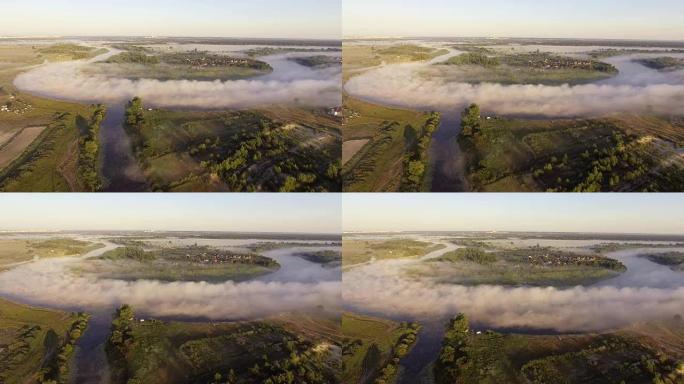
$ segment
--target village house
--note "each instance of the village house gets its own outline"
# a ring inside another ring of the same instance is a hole
[[[331,108],[328,110],[328,114],[334,117],[341,117],[342,115],[342,106],[338,107]]]

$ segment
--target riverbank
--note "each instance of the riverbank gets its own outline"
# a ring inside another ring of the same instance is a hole
[[[410,353],[400,361],[404,375],[401,383],[429,383],[439,379],[432,376],[433,366],[439,357],[446,324],[449,318],[460,312],[469,313],[472,320],[470,330],[474,341],[483,340],[476,348],[484,354],[501,352],[501,343],[486,344],[489,334],[498,336],[492,340],[512,340],[511,346],[530,343],[532,339],[538,338],[544,342],[563,338],[563,345],[573,345],[573,338],[564,335],[575,335],[589,339],[609,333],[614,329],[648,323],[653,324],[674,319],[684,311],[677,298],[684,295],[684,276],[665,265],[659,265],[640,255],[656,252],[666,253],[673,250],[655,240],[657,247],[650,250],[639,240],[630,248],[600,253],[598,261],[605,259],[625,268],[622,273],[602,276],[599,282],[582,280],[583,286],[568,284],[559,288],[540,282],[540,286],[520,285],[516,287],[500,285],[508,272],[502,271],[484,284],[466,286],[461,283],[447,283],[438,280],[439,274],[449,270],[444,266],[439,266],[429,273],[419,275],[407,273],[417,266],[444,263],[439,260],[463,248],[454,246],[437,251],[418,259],[380,258],[346,268],[344,275],[344,297],[347,310],[360,314],[398,322],[405,321],[418,322],[423,327],[417,336],[417,343]],[[506,254],[525,251],[520,245],[541,243],[550,255],[556,252],[575,255],[580,259],[591,258],[603,242],[600,238],[595,240],[549,239],[535,238],[531,240],[482,235],[474,240],[461,242],[469,244],[485,244],[495,249],[492,256],[498,252]],[[529,359],[514,368],[515,374],[496,370],[492,380],[503,380],[501,375],[514,380]],[[444,236],[423,234],[412,238],[436,243],[445,241]],[[538,359],[564,354],[551,352],[541,348],[535,352]],[[485,360],[494,363],[509,361],[504,356]],[[392,238],[392,234],[368,235],[384,237],[385,241]],[[644,348],[652,348],[650,341],[643,341]],[[354,239],[363,239],[364,234],[354,234]],[[478,274],[464,273],[469,279]],[[669,348],[669,344],[661,343],[660,347]],[[512,352],[510,356],[519,356],[519,352]],[[631,361],[634,356],[622,356]],[[490,380],[483,376],[477,376],[483,380]],[[618,245],[628,247],[624,242]],[[454,270],[461,271],[460,265]]]

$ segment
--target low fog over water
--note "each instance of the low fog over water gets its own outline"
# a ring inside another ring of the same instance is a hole
[[[134,79],[90,73],[86,70],[122,51],[108,47],[109,52],[92,59],[44,64],[17,76],[13,83],[19,90],[49,98],[86,103],[101,103],[106,105],[107,111],[100,134],[103,158],[104,189],[108,192],[135,192],[148,190],[149,186],[134,153],[131,142],[123,127],[124,109],[127,102],[134,97],[141,97],[147,107],[194,109],[242,109],[276,104],[280,105],[314,107],[331,107],[341,105],[341,64],[322,68],[312,68],[298,64],[293,58],[323,55],[339,57],[342,53],[329,51],[279,53],[257,58],[271,65],[273,69],[271,73],[240,80],[230,80],[222,81]],[[258,47],[249,46],[178,44],[148,46],[148,49],[182,52],[195,49],[228,55],[232,57],[246,57],[244,50]],[[322,47],[297,47],[297,49],[319,49]]]
[[[356,97],[387,105],[436,110],[445,112],[462,109],[466,104],[479,103],[484,110],[506,115],[532,115],[552,117],[593,116],[614,112],[632,112],[641,111],[671,113],[684,113],[684,70],[665,72],[660,72],[632,62],[633,59],[665,56],[684,57],[684,55],[669,53],[647,55],[641,54],[620,56],[604,60],[616,66],[621,73],[613,78],[591,84],[550,86],[546,85],[506,85],[495,83],[469,84],[449,81],[424,71],[432,64],[446,60],[454,55],[453,51],[448,54],[426,63],[411,63],[384,65],[351,78],[345,85],[345,90]],[[574,47],[556,47],[556,50],[569,49]],[[586,53],[588,47],[582,47]]]
[[[82,70],[98,61],[105,60],[120,51],[110,49],[109,53],[87,60],[48,64],[38,67],[18,76],[13,83],[20,90],[47,97],[89,103],[122,104],[136,96],[143,98],[147,105],[156,107],[217,109],[222,108],[243,108],[273,104],[301,105],[319,107],[335,106],[341,104],[341,65],[322,69],[313,69],[297,64],[287,58],[320,55],[340,55],[340,53],[316,52],[279,54],[258,58],[272,65],[274,71],[267,75],[241,80],[216,81],[139,79],[113,78],[102,75],[86,74]]]
[[[341,280],[339,268],[325,269],[291,254],[302,250],[298,248],[289,250],[285,249],[270,252],[282,265],[283,272],[276,272],[278,278],[270,280],[266,277],[249,281],[216,283],[198,282],[165,282],[150,280],[126,281],[75,274],[69,270],[83,261],[78,258],[62,258],[48,259],[22,265],[0,274],[0,294],[14,301],[56,308],[75,309],[91,312],[109,311],[124,303],[133,306],[137,312],[150,316],[174,318],[200,318],[216,320],[230,320],[253,319],[285,312],[310,310],[320,306],[333,309],[341,305]],[[108,243],[107,247],[92,252],[85,257],[96,257],[117,246]],[[298,272],[299,267],[306,271],[319,271],[305,279]]]
[[[549,329],[561,332],[604,330],[628,325],[634,322],[667,319],[684,314],[684,273],[671,271],[668,267],[659,265],[635,256],[641,252],[629,250],[605,255],[624,260],[627,267],[633,269],[620,277],[592,286],[579,286],[567,289],[551,287],[511,287],[492,285],[467,286],[438,283],[428,278],[407,275],[404,270],[421,260],[397,260],[379,261],[347,270],[344,274],[343,295],[344,301],[351,309],[400,319],[409,318],[424,320],[450,317],[460,312],[466,313],[473,322],[489,328]],[[428,258],[438,257],[452,249],[448,248],[432,254]]]

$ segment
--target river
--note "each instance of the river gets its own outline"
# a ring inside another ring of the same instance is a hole
[[[101,237],[76,237],[80,239],[104,243],[105,247],[88,253],[82,257],[70,257],[39,260],[18,266],[0,274],[0,295],[15,302],[55,309],[85,312],[92,315],[88,328],[78,342],[71,382],[78,384],[107,384],[109,377],[104,344],[108,335],[112,314],[123,303],[130,304],[139,316],[159,318],[165,320],[228,321],[257,319],[285,312],[306,311],[324,306],[335,310],[341,303],[341,266],[325,267],[294,255],[301,251],[336,250],[340,248],[320,245],[314,240],[311,247],[296,246],[266,251],[264,254],[277,260],[281,266],[279,270],[249,281],[213,283],[203,282],[164,282],[149,280],[128,281],[82,276],[71,269],[88,258],[96,257],[118,246]],[[190,241],[227,249],[244,249],[245,245],[264,242],[264,239],[240,240],[193,239]],[[187,246],[186,239],[172,239],[164,241]]]
[[[464,192],[468,190],[464,167],[465,163],[461,150],[457,140],[461,130],[460,124],[461,120],[460,115],[454,111],[442,114],[440,125],[434,134],[429,154],[431,174],[431,192]]]
[[[145,176],[135,156],[130,137],[125,131],[123,124],[125,106],[121,104],[108,104],[105,118],[101,124],[100,139],[102,154],[102,174],[105,180],[104,190],[108,192],[142,192],[149,189]]]
[[[89,60],[49,63],[31,69],[15,78],[14,84],[20,91],[47,98],[88,104],[97,103],[106,104],[108,112],[102,124],[100,136],[102,148],[102,171],[105,181],[104,189],[109,192],[133,192],[150,190],[133,151],[130,140],[123,127],[123,113],[127,102],[135,96],[141,97],[147,107],[174,109],[207,110],[244,109],[276,104],[321,107],[332,107],[341,105],[341,66],[336,65],[324,68],[311,68],[296,63],[292,58],[319,55],[339,57],[340,52],[296,52],[275,54],[257,58],[270,64],[274,70],[270,73],[246,79],[221,81],[169,80],[140,79],[136,80],[84,73],[84,68],[122,52],[105,46],[109,52]],[[226,45],[210,47],[212,52],[241,57],[246,55],[238,51],[251,47]],[[182,49],[175,45],[149,46],[162,51],[166,48]],[[187,51],[198,47],[190,44]]]
[[[485,112],[502,116],[526,116],[544,118],[573,117],[581,116],[590,117],[619,112],[657,112],[666,114],[684,113],[684,108],[681,101],[684,97],[684,70],[672,71],[658,71],[646,67],[632,60],[648,57],[672,56],[682,58],[684,54],[630,54],[605,59],[619,70],[619,75],[589,84],[548,86],[527,84],[509,85],[490,83],[473,84],[454,82],[430,72],[432,66],[462,52],[449,49],[449,53],[425,62],[386,64],[372,68],[353,77],[344,84],[344,90],[354,97],[384,106],[438,111],[443,114],[443,121],[433,138],[430,159],[432,173],[431,192],[460,192],[468,189],[464,173],[464,159],[456,140],[460,131],[460,112],[471,103],[478,103]],[[543,51],[552,53],[586,57],[587,51],[614,47],[591,47],[505,46],[496,49],[532,51],[538,48]],[[443,48],[449,45],[428,42],[421,44],[435,48]]]
[[[597,331],[622,327],[636,322],[671,318],[675,315],[684,313],[684,273],[671,271],[670,267],[659,265],[637,255],[647,252],[665,252],[678,249],[661,248],[620,250],[605,255],[622,261],[628,270],[620,276],[588,286],[563,289],[551,287],[458,286],[436,283],[429,279],[403,274],[405,270],[413,265],[442,255],[456,248],[452,243],[450,246],[421,257],[412,259],[376,261],[344,270],[344,304],[349,311],[370,316],[386,317],[396,321],[417,321],[423,325],[413,350],[399,362],[403,369],[400,383],[423,383],[431,365],[438,357],[445,326],[449,319],[460,312],[467,313],[474,330],[543,334]],[[545,240],[544,244],[562,249],[588,251],[590,247],[608,241],[564,240]],[[442,237],[418,236],[416,240],[431,241],[437,244],[444,244]],[[529,245],[524,240],[510,239],[505,243],[521,246]]]

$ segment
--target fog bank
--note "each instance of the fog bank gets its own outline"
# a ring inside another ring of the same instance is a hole
[[[282,57],[276,57],[270,60],[275,65],[273,74],[244,80],[224,81],[219,80],[211,81],[177,80],[162,81],[151,79],[134,80],[123,78],[112,78],[101,75],[87,75],[81,72],[88,65],[98,65],[83,61],[47,64],[20,75],[14,81],[15,86],[20,90],[46,97],[74,101],[92,103],[123,103],[136,96],[142,97],[146,104],[155,107],[180,108],[244,108],[272,104],[302,105],[318,107],[336,106],[341,104],[341,68],[331,68],[320,70],[314,70],[289,62]]]
[[[375,102],[397,106],[445,111],[459,110],[469,103],[479,103],[484,110],[506,115],[536,115],[553,117],[592,116],[615,112],[635,112],[684,113],[684,71],[668,74],[672,78],[678,78],[681,82],[668,84],[660,82],[650,84],[642,73],[638,83],[569,85],[554,86],[536,85],[505,85],[493,83],[472,84],[453,82],[448,82],[441,78],[428,76],[420,72],[425,64],[401,64],[387,66],[364,73],[349,80],[345,85],[346,91],[355,96]]]
[[[316,283],[251,281],[239,283],[229,282],[218,284],[194,282],[125,281],[76,276],[68,272],[67,265],[73,265],[74,259],[54,259],[23,265],[0,275],[0,294],[26,302],[52,307],[69,308],[77,307],[87,311],[114,307],[126,303],[148,315],[163,317],[199,317],[216,320],[252,319],[288,311],[308,310],[322,305],[330,309],[340,305],[341,282],[337,281]]]
[[[451,316],[460,312],[466,313],[473,321],[494,328],[513,328],[526,327],[564,331],[585,331],[600,330],[623,326],[636,322],[671,318],[677,314],[684,315],[684,287],[665,289],[661,288],[577,287],[570,289],[522,287],[514,288],[499,286],[465,286],[440,284],[425,280],[417,280],[400,274],[401,267],[410,264],[402,260],[378,263],[344,272],[343,297],[345,303],[353,307],[391,316],[409,316],[423,318],[431,318]]]

